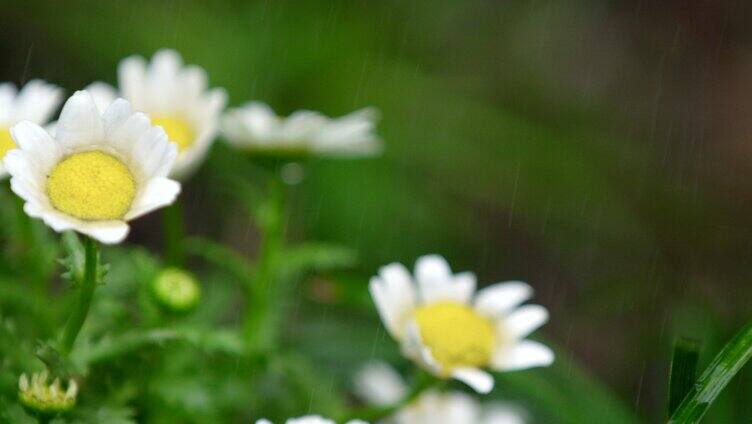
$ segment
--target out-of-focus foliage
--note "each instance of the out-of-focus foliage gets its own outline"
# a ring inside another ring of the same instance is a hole
[[[74,91],[95,80],[114,81],[117,61],[130,54],[149,55],[162,46],[176,48],[190,62],[206,67],[212,85],[226,87],[232,106],[253,98],[268,102],[282,113],[306,107],[337,116],[369,104],[381,109],[380,133],[387,143],[382,159],[350,161],[313,160],[306,164],[306,180],[291,193],[287,238],[293,241],[284,264],[295,300],[284,309],[283,353],[266,361],[245,353],[234,329],[254,267],[258,236],[253,218],[260,171],[229,148],[217,144],[203,169],[185,185],[182,198],[191,239],[186,241],[190,268],[202,283],[202,302],[190,315],[172,317],[154,305],[147,286],[161,268],[159,220],[151,216],[136,223],[128,246],[104,249],[104,260],[111,266],[72,358],[75,366],[88,377],[80,389],[81,409],[71,422],[234,422],[264,416],[277,420],[310,410],[338,417],[349,408],[352,373],[368,358],[379,357],[406,365],[380,327],[365,285],[378,266],[393,261],[411,263],[418,255],[435,251],[479,275],[481,282],[523,278],[537,289],[537,301],[552,309],[552,321],[543,332],[558,348],[553,368],[502,375],[493,396],[520,402],[537,422],[614,423],[664,419],[668,362],[673,341],[680,334],[703,339],[702,368],[749,315],[749,232],[752,227],[749,176],[725,164],[734,141],[725,141],[723,131],[697,130],[682,96],[697,86],[679,79],[682,69],[706,69],[685,57],[726,57],[732,53],[697,42],[691,22],[663,22],[660,13],[639,2],[619,6],[605,2],[365,1],[134,1],[124,2],[9,0],[0,5],[0,80],[22,81],[39,76]],[[0,421],[31,422],[13,402],[19,374],[40,369],[37,340],[52,339],[74,300],[75,289],[58,277],[59,239],[36,222],[26,229],[13,196],[3,189],[0,200]],[[752,383],[747,370],[708,412],[708,422],[739,422],[752,415]],[[743,34],[735,14],[718,5],[730,27]],[[740,44],[743,36],[724,30]],[[749,146],[736,156],[749,158]]]

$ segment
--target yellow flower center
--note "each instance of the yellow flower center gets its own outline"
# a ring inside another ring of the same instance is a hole
[[[0,127],[0,159],[4,158],[7,152],[11,150],[16,148],[16,145],[12,137],[8,128],[4,128]]]
[[[180,152],[184,151],[192,145],[194,141],[194,132],[192,126],[183,118],[173,115],[152,115],[151,119],[153,125],[161,126],[167,134],[169,140],[176,143]]]
[[[57,210],[84,220],[104,220],[121,219],[128,211],[135,195],[136,185],[130,170],[120,161],[112,155],[99,151],[90,151],[73,154],[56,165],[49,176],[47,182],[47,191],[52,204]]]
[[[476,313],[469,307],[463,304],[451,301],[441,301],[417,308],[414,312],[414,317],[418,325],[423,343],[429,347],[434,358],[443,366],[446,371],[456,367],[481,366],[487,365],[490,361],[496,339],[494,327],[490,320]]]

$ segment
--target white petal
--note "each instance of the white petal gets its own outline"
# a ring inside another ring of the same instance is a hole
[[[178,182],[162,177],[158,177],[149,180],[136,199],[135,199],[131,209],[125,217],[125,220],[131,220],[139,217],[161,207],[168,205],[174,202],[181,189],[180,185]]]
[[[416,322],[413,320],[408,323],[406,333],[401,345],[403,355],[415,361],[425,369],[433,374],[437,376],[442,376],[443,372],[443,367],[434,357],[429,347],[423,344],[419,328]]]
[[[336,424],[332,420],[324,418],[318,415],[310,415],[302,417],[289,419],[286,422],[286,424]]]
[[[204,90],[206,90],[208,78],[204,69],[194,65],[188,65],[182,71],[180,77],[180,83],[183,87],[183,93],[181,93],[188,101],[194,101],[199,100]]]
[[[140,168],[144,178],[160,177],[165,176],[169,173],[173,166],[177,155],[177,145],[168,141],[168,138],[162,127],[157,126],[150,128],[142,134],[131,148],[132,159]]]
[[[97,221],[88,223],[85,225],[74,228],[78,232],[88,235],[97,240],[105,244],[115,244],[123,241],[129,232],[129,228],[128,224],[122,221]]]
[[[84,88],[91,94],[100,113],[104,113],[113,101],[118,97],[115,88],[104,82],[97,81]]]
[[[7,153],[4,159],[5,168],[11,176],[11,189],[18,195],[27,201],[33,201],[39,203],[45,203],[46,193],[44,190],[46,183],[46,174],[36,167],[32,158],[20,149],[14,149]]]
[[[131,56],[121,61],[118,67],[118,73],[119,87],[124,98],[130,101],[133,107],[139,110],[143,109],[146,102],[146,89],[145,84],[146,64],[143,58],[138,56]]]
[[[422,291],[421,293],[423,302],[452,301],[464,304],[469,304],[475,291],[476,285],[476,278],[474,274],[470,272],[464,272],[452,276],[449,280],[427,284],[421,286]]]
[[[478,291],[475,302],[475,309],[480,313],[490,317],[499,317],[504,315],[521,303],[532,297],[533,292],[532,288],[526,283],[517,281],[511,281],[494,284]]]
[[[15,99],[17,92],[16,87],[10,83],[0,83],[0,124],[5,125],[13,123],[17,120],[13,113]]]
[[[403,399],[407,394],[408,388],[400,375],[387,363],[380,361],[372,361],[364,366],[356,375],[355,380],[355,390],[359,397],[371,405],[382,406],[386,406],[394,404]]]
[[[420,292],[420,298],[423,303],[428,303],[449,300],[467,304],[470,300],[475,289],[476,284],[474,274],[468,272],[452,275],[451,270],[445,259],[438,255],[428,255],[419,258],[416,264],[416,276]]]
[[[442,256],[433,254],[420,257],[416,262],[415,270],[417,282],[421,283],[442,282],[451,277],[451,270],[446,260]]]
[[[522,411],[512,405],[508,405],[497,402],[493,402],[486,405],[484,409],[483,417],[480,422],[483,424],[525,424],[526,420]]]
[[[112,142],[113,135],[122,127],[133,114],[130,103],[123,99],[119,98],[109,103],[102,113],[103,126],[107,141]]]
[[[464,393],[458,392],[452,392],[441,395],[441,404],[438,411],[443,418],[441,422],[450,424],[459,423],[477,423],[481,413],[481,405],[475,398]]]
[[[41,125],[47,123],[54,111],[59,105],[63,94],[62,89],[41,80],[32,80],[25,85],[18,94],[14,106],[15,110],[13,113],[15,120],[28,120]]]
[[[415,305],[415,297],[414,288],[409,273],[401,264],[395,263],[380,268],[379,276],[372,277],[369,284],[369,289],[380,316],[385,326],[392,336],[399,340],[403,337],[407,321]]]
[[[547,366],[554,362],[554,354],[552,350],[543,344],[529,340],[522,340],[510,348],[496,351],[492,360],[492,365],[494,369],[501,371],[521,370],[533,367]]]
[[[492,376],[488,373],[482,370],[475,368],[457,368],[452,371],[452,377],[463,382],[472,388],[477,392],[483,394],[489,393],[494,388],[494,381]]]
[[[549,315],[547,309],[539,305],[525,305],[515,310],[507,317],[502,319],[502,325],[509,335],[515,338],[524,338],[548,321]]]
[[[144,113],[135,113],[128,117],[121,125],[117,127],[110,125],[108,129],[107,140],[110,145],[114,146],[118,146],[118,150],[124,152],[124,156],[132,159],[135,155],[134,150],[138,141],[151,127],[149,118]]]
[[[85,91],[78,91],[68,99],[64,106],[57,124],[56,135],[56,140],[66,148],[75,148],[90,144],[95,144],[101,142],[104,136],[103,125],[99,111],[91,95]]]
[[[46,175],[59,160],[62,155],[58,145],[46,130],[39,126],[28,121],[22,121],[11,128],[11,134],[18,147],[24,151],[33,168],[28,171],[36,170],[41,174]]]
[[[273,424],[272,422],[266,419],[260,419],[256,421],[255,424]]]

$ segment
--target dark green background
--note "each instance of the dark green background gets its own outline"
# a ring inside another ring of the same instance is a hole
[[[624,409],[655,422],[665,413],[666,376],[671,345],[679,334],[703,340],[702,365],[752,314],[752,243],[751,148],[752,38],[745,2],[549,1],[210,1],[3,1],[0,6],[0,80],[19,83],[38,76],[74,91],[97,79],[114,83],[117,61],[133,53],[150,56],[157,48],[172,47],[207,70],[212,85],[227,88],[232,107],[252,99],[266,101],[283,114],[305,107],[337,116],[371,104],[383,112],[378,131],[386,142],[383,158],[350,161],[316,160],[309,164],[307,179],[295,190],[288,237],[292,240],[316,239],[356,248],[360,262],[353,270],[303,281],[298,291],[304,300],[290,337],[301,341],[320,362],[346,374],[370,356],[394,355],[393,343],[380,332],[373,307],[365,294],[367,280],[379,266],[395,260],[411,265],[418,255],[435,252],[445,255],[456,270],[474,270],[483,284],[510,279],[526,280],[537,289],[535,301],[550,308],[552,319],[540,334],[556,346],[560,361],[552,370],[523,372],[501,378],[497,396],[518,399],[534,414],[556,423],[557,409],[598,409],[600,391],[581,381],[580,368],[613,391]],[[240,207],[228,206],[220,183],[242,165],[228,148],[219,146],[184,191],[190,232],[223,240],[253,258],[257,235]],[[706,422],[745,422],[752,416],[750,371],[745,371],[729,387]],[[137,224],[130,242],[159,248],[159,220],[150,216]],[[315,288],[332,283],[335,294],[322,297]]]

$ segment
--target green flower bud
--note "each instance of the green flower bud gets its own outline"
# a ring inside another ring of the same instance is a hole
[[[173,312],[186,312],[192,309],[198,304],[201,294],[201,289],[198,283],[192,275],[185,271],[177,268],[166,268],[159,273],[152,283],[152,292],[157,302],[166,309]]]
[[[40,416],[55,416],[69,411],[75,406],[78,390],[78,386],[74,380],[70,379],[65,390],[61,386],[60,380],[56,379],[50,384],[48,384],[48,374],[46,370],[39,373],[33,373],[30,381],[26,374],[22,374],[19,379],[19,390],[18,394],[20,403],[31,413]]]

